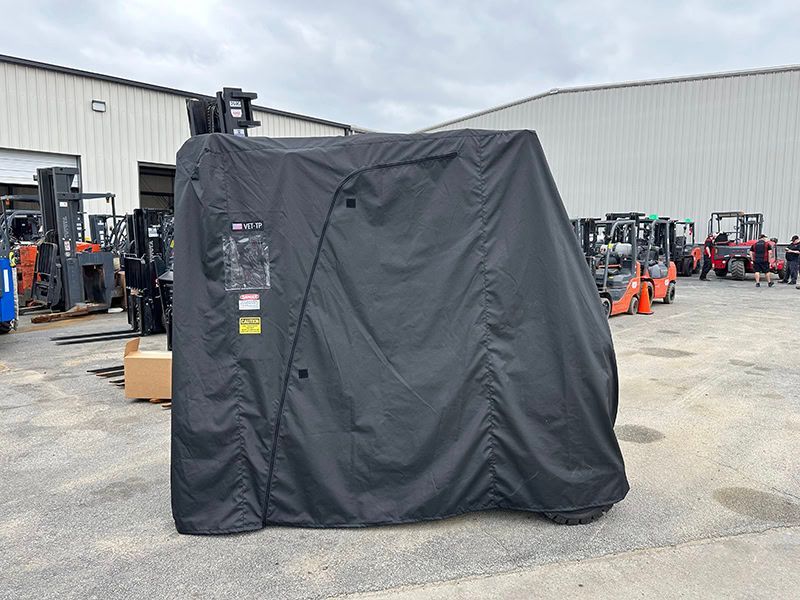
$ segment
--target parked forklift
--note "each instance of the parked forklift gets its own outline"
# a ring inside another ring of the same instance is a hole
[[[674,253],[674,261],[677,267],[678,276],[690,277],[699,271],[702,265],[703,249],[702,245],[697,243],[695,235],[696,230],[694,222],[690,220],[675,220],[676,231]]]
[[[647,216],[643,213],[631,212],[627,213],[610,213],[606,215],[607,220],[634,220],[637,233],[636,246],[637,258],[641,265],[642,288],[648,292],[650,301],[661,299],[666,305],[674,302],[676,294],[677,266],[674,261],[676,221],[667,217],[661,217],[655,214]]]
[[[126,300],[128,321],[132,328],[144,336],[165,332],[164,309],[162,296],[158,280],[172,266],[173,244],[173,217],[170,211],[158,209],[146,209],[138,208],[126,217],[128,237],[128,249],[123,258],[126,287]]]
[[[72,314],[106,311],[110,306],[115,286],[113,257],[111,253],[100,250],[99,245],[85,242],[83,200],[101,198],[112,202],[114,193],[82,193],[73,190],[73,182],[78,174],[78,169],[66,167],[51,167],[37,169],[38,195],[5,195],[2,200],[38,202],[40,207],[42,236],[38,241],[31,290],[31,302],[35,307],[48,309],[53,312],[72,312]]]
[[[12,209],[6,208],[0,217],[3,221],[3,226],[12,245],[25,242],[36,242],[41,236],[41,211],[25,209]],[[10,198],[13,196],[4,196],[4,198]],[[3,202],[4,206],[9,200]]]
[[[112,252],[121,257],[127,249],[127,226],[126,217],[117,215],[112,201],[112,214],[91,214],[87,216],[89,227],[89,239],[92,243],[97,245],[100,250]]]
[[[714,236],[714,245],[712,251],[712,267],[716,276],[723,279],[729,273],[734,280],[743,280],[748,272],[753,274],[754,270],[750,255],[750,248],[759,238],[763,231],[764,218],[762,213],[747,213],[743,211],[726,211],[722,212],[713,212],[709,220],[708,229],[709,234]],[[778,274],[779,278],[784,278],[786,266],[784,260],[779,260],[776,255],[770,265],[770,270]]]
[[[595,239],[602,237],[602,241],[594,258],[595,267],[594,275],[601,301],[608,317],[624,313],[635,314],[639,311],[640,296],[642,288],[642,267],[636,257],[637,221],[629,219],[614,219],[616,220],[595,221],[596,230],[603,232],[595,235]]]
[[[641,287],[641,266],[636,257],[636,239],[637,229],[635,221],[622,219],[606,220],[595,218],[578,218],[571,221],[577,239],[598,289],[599,296],[607,317],[625,313],[632,314],[639,312],[639,306]]]
[[[600,245],[598,239],[598,218],[588,218],[577,218],[571,220],[574,233],[588,265],[593,275],[596,270],[596,263],[595,259]]]

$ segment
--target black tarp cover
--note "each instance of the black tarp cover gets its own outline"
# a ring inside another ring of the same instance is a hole
[[[172,415],[172,508],[178,531],[186,533],[224,533],[251,530],[270,524],[353,526],[427,520],[492,508],[540,511],[576,509],[619,502],[629,489],[613,428],[618,400],[618,379],[610,330],[535,132],[453,131],[435,134],[379,135],[301,139],[240,138],[216,134],[191,138],[178,153],[176,183],[173,404]]]

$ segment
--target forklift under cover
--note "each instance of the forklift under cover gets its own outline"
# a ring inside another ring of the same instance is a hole
[[[212,134],[192,137],[178,153],[176,185],[172,461],[172,510],[179,532],[205,534],[247,531],[273,523],[324,527],[419,521],[496,508],[530,511],[568,511],[615,504],[629,491],[622,458],[613,429],[618,403],[618,374],[609,326],[535,132],[453,131],[433,134],[393,135],[371,134],[333,138],[271,139]]]

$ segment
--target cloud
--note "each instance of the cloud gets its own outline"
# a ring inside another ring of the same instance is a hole
[[[5,53],[209,94],[227,84],[258,92],[261,104],[382,130],[409,131],[488,107],[558,87],[793,63],[800,57],[800,4],[787,1],[750,2],[575,0],[543,2],[473,0],[432,2],[420,0],[306,2],[106,0],[66,4],[54,1],[21,3],[0,0],[6,24],[0,50]]]

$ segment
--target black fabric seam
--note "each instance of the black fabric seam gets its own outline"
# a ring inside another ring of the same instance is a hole
[[[298,316],[292,343],[284,375],[284,380],[276,414],[276,420],[273,432],[272,445],[270,449],[270,458],[264,502],[262,524],[266,526],[271,493],[274,470],[283,411],[295,353],[314,277],[326,234],[335,205],[340,193],[346,184],[357,176],[369,171],[437,160],[449,159],[458,156],[458,152],[452,152],[445,154],[435,155],[390,163],[383,163],[361,168],[353,171],[343,178],[334,192],[320,234],[314,258],[309,273],[303,298]]]
[[[488,240],[486,232],[487,223],[486,206],[488,200],[484,175],[484,167],[480,141],[476,140],[476,153],[478,161],[478,190],[481,198],[480,211],[480,227],[481,271],[483,282],[482,320],[484,327],[484,333],[481,341],[485,348],[486,356],[485,362],[487,403],[489,422],[489,454],[490,484],[489,497],[493,500],[496,496],[497,481],[496,476],[494,395],[493,387],[494,375],[491,356],[490,343],[491,333],[488,314],[489,306],[488,277]]]
[[[240,499],[238,503],[239,507],[239,514],[236,520],[236,526],[243,522],[245,517],[245,499],[246,489],[244,468],[245,452],[245,442],[241,417],[242,411],[241,400],[242,402],[243,385],[241,369],[237,360],[235,372],[235,410],[236,434],[238,439],[239,449],[237,460],[237,473],[239,480],[239,489]],[[224,162],[222,162],[226,206],[230,207],[230,194],[227,169]],[[237,335],[237,356],[241,355],[241,339]],[[228,312],[230,304],[226,290],[225,309]]]

